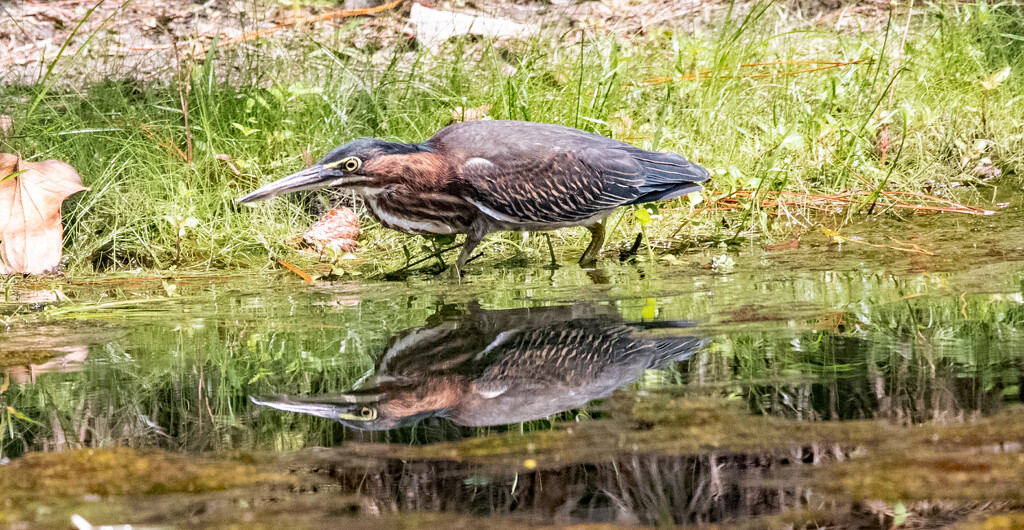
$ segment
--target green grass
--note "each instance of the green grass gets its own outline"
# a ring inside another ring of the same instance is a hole
[[[312,222],[310,202],[324,204],[326,195],[280,199],[251,208],[234,206],[233,200],[260,185],[301,168],[304,148],[316,159],[332,147],[360,135],[418,142],[451,121],[453,108],[492,105],[490,117],[561,123],[617,137],[646,148],[678,152],[716,171],[704,199],[741,190],[781,190],[823,194],[853,188],[898,190],[925,192],[983,205],[993,197],[992,183],[980,184],[971,170],[985,157],[1004,172],[996,187],[1019,184],[1024,148],[1024,8],[1007,4],[932,4],[916,6],[908,29],[905,5],[881,22],[864,20],[860,31],[797,22],[780,5],[761,3],[721,12],[709,27],[693,34],[688,27],[654,27],[646,34],[625,38],[593,30],[551,33],[525,43],[451,42],[437,55],[400,44],[381,49],[354,49],[348,43],[358,26],[343,26],[330,42],[302,41],[298,49],[274,42],[210,52],[203,64],[185,64],[177,77],[151,83],[112,80],[92,87],[60,82],[61,63],[40,85],[0,87],[0,113],[13,115],[17,129],[0,142],[0,152],[19,152],[28,159],[59,158],[76,167],[92,190],[65,206],[67,269],[73,273],[141,268],[217,269],[266,266],[270,255],[309,264],[285,242]],[[690,198],[661,204],[661,215],[645,230],[657,240],[719,239],[743,232],[782,236],[820,220],[808,211],[791,211],[775,217],[751,202],[738,212],[692,214]],[[392,270],[421,252],[421,239],[384,230],[364,216],[359,268],[364,272]],[[743,64],[803,60],[860,61],[864,63],[810,73],[753,78],[743,76],[801,67],[743,68]],[[611,217],[610,246],[628,247],[640,227],[632,212]],[[519,234],[493,235],[482,248],[494,262],[521,250]],[[574,259],[590,237],[581,229],[565,229],[553,238],[564,259]],[[711,70],[713,78],[638,86],[645,79]],[[545,262],[548,251],[544,237],[532,237],[524,244],[532,261]],[[980,82],[1009,65],[1010,76],[996,89],[986,90]],[[849,209],[827,223],[834,226],[866,214],[865,207]],[[877,144],[885,127],[892,141],[884,164]],[[268,59],[271,49],[284,52],[292,60]],[[238,175],[217,154],[230,155]],[[181,98],[187,102],[188,133]]]

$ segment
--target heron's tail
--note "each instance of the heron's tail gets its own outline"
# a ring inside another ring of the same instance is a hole
[[[630,155],[644,168],[644,182],[640,187],[640,196],[628,204],[638,204],[671,199],[704,189],[699,183],[708,179],[710,175],[709,171],[677,154],[648,151],[635,148],[629,150]]]
[[[651,358],[647,368],[654,369],[662,367],[669,363],[687,360],[696,352],[706,346],[709,340],[700,336],[691,329],[698,325],[695,321],[681,320],[664,320],[662,321],[646,321],[629,324],[639,329],[642,335],[653,342],[656,353]]]
[[[652,359],[651,365],[648,368],[652,369],[664,367],[668,363],[688,360],[695,353],[701,350],[709,341],[708,339],[695,337],[684,337],[680,338],[660,339],[656,341],[655,346],[657,353]]]

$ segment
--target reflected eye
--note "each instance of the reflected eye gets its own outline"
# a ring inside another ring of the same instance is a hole
[[[360,412],[360,417],[365,420],[372,420],[376,418],[377,414],[376,410],[368,407],[363,407]]]
[[[349,172],[353,172],[359,169],[361,165],[361,160],[357,157],[352,156],[347,158],[342,161],[342,166],[345,171]]]

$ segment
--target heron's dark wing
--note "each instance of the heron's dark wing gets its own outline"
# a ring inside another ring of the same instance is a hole
[[[476,157],[466,160],[461,169],[460,190],[464,198],[495,219],[507,222],[565,223],[583,221],[600,213],[631,202],[640,196],[644,180],[643,167],[624,149],[585,148],[573,151],[549,152],[529,157]]]
[[[604,136],[561,125],[505,120],[483,120],[458,123],[445,127],[424,143],[432,148],[451,156],[463,159],[478,157],[493,160],[540,157],[547,155],[593,148],[601,149],[631,147],[630,145]]]
[[[655,353],[651,342],[638,337],[630,326],[603,318],[576,320],[508,331],[501,334],[473,361],[480,365],[474,372],[481,374],[473,383],[487,387],[514,386],[528,386],[543,387],[584,385],[605,370],[618,364],[634,362],[640,357],[648,357]]]
[[[527,330],[553,326],[559,323],[584,318],[620,319],[617,312],[609,306],[593,304],[580,304],[496,310],[486,310],[471,302],[467,314],[455,315],[440,312],[429,318],[427,325],[405,330],[393,336],[376,363],[376,372],[393,378],[414,377],[429,373],[455,373],[475,378],[506,351],[499,347],[510,337]]]
[[[379,375],[386,375],[390,377],[414,377],[427,373],[456,372],[462,373],[466,369],[468,360],[485,348],[495,339],[494,333],[479,328],[471,321],[444,321],[438,324],[409,329],[398,334],[391,339],[385,351],[377,360],[375,372]]]
[[[511,121],[477,121],[451,125],[440,131],[425,144],[460,164],[462,195],[490,216],[508,222],[568,223],[582,221],[618,206],[670,199],[702,189],[698,183],[708,179],[707,171],[677,154],[646,151],[616,140],[565,126]]]

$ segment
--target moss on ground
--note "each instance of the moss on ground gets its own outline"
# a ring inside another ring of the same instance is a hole
[[[237,460],[212,460],[158,451],[139,452],[128,447],[104,450],[84,449],[59,453],[31,453],[0,469],[0,496],[14,497],[32,492],[44,492],[52,496],[153,494],[187,492],[196,493],[215,491],[261,483],[289,481],[284,475],[262,471],[255,465]]]
[[[995,500],[1024,503],[1024,407],[1012,406],[999,414],[958,425],[928,425],[911,429],[898,427],[886,421],[808,422],[762,416],[751,416],[740,407],[721,401],[646,396],[621,398],[618,408],[631,409],[629,420],[594,421],[548,431],[467,439],[460,442],[404,449],[397,455],[423,459],[442,458],[529,470],[636,453],[683,454],[736,453],[790,455],[795,448],[820,447],[824,466],[799,472],[810,473],[818,485],[836,496],[857,500],[881,499],[889,501],[943,500]]]
[[[138,451],[128,448],[105,449],[85,449],[54,453],[31,453],[0,468],[0,522],[35,519],[40,506],[69,506],[95,503],[95,497],[128,497],[185,493],[195,495],[274,483],[287,484],[294,482],[293,478],[281,473],[265,471],[249,459],[210,459],[152,450]],[[123,499],[110,506],[121,506],[129,514],[131,503]]]
[[[471,469],[526,473],[542,469],[556,470],[575,463],[596,463],[639,454],[692,455],[715,454],[793,455],[814,447],[816,465],[783,466],[772,471],[771,481],[814,484],[815,493],[833,501],[838,511],[786,512],[760,521],[759,527],[782,527],[797,521],[849,521],[853,515],[862,519],[902,517],[963,519],[975,502],[1002,509],[1024,507],[1024,409],[1015,405],[993,416],[955,425],[927,425],[907,429],[882,421],[806,422],[746,414],[740,407],[727,402],[650,394],[638,397],[615,397],[608,405],[624,413],[626,418],[594,420],[542,432],[500,435],[418,447],[383,444],[347,444],[331,450],[252,458],[197,458],[165,452],[118,449],[29,454],[0,469],[0,522],[28,521],[54,520],[72,513],[86,513],[100,521],[177,520],[198,504],[206,507],[197,523],[227,526],[289,519],[325,524],[359,520],[372,528],[385,520],[358,518],[380,508],[363,497],[323,486],[337,475],[366,477],[387,468],[373,463],[454,460],[472,463]],[[1012,527],[1017,517],[1011,514],[979,523],[994,528]],[[141,494],[149,497],[144,511],[133,512],[131,508]],[[929,502],[953,503],[939,513],[930,513]],[[412,524],[423,514],[414,513],[391,523]],[[328,474],[323,473],[327,461],[342,463]],[[452,525],[469,524],[464,517],[453,517]]]
[[[914,500],[979,501],[997,501],[1024,504],[1024,453],[990,453],[979,450],[943,451],[929,451],[924,449],[904,448],[904,450],[887,450],[872,453],[870,457],[822,467],[813,474],[817,482],[825,490],[858,500],[880,499],[891,502]]]
[[[1024,512],[1010,512],[991,516],[959,525],[956,528],[960,530],[1015,530],[1024,529]]]

